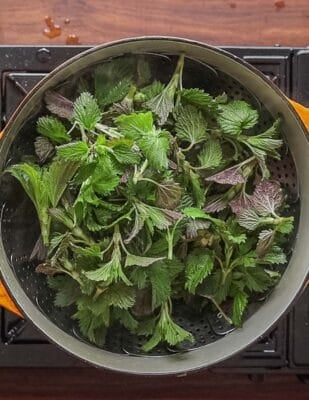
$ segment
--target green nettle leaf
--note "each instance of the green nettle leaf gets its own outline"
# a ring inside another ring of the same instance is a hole
[[[136,296],[136,292],[134,288],[130,286],[127,286],[127,283],[123,283],[119,282],[108,287],[105,292],[101,295],[106,303],[107,302],[109,306],[113,306],[122,309],[126,310],[130,308],[134,305]]]
[[[186,263],[186,280],[185,287],[190,293],[195,294],[195,291],[198,285],[202,283],[212,271],[214,267],[214,252],[207,250],[201,251],[196,251],[195,253],[191,253],[188,257]]]
[[[257,111],[252,108],[249,104],[244,101],[239,100],[235,100],[220,106],[220,113],[217,118],[218,123],[223,131],[224,133],[232,135],[240,135],[244,130],[249,129],[253,127],[257,124],[259,115]]]
[[[257,255],[256,251],[249,251],[249,252],[241,256],[234,260],[233,265],[235,266],[239,265],[247,268],[256,267],[257,263]]]
[[[276,226],[276,231],[279,232],[283,234],[287,234],[291,233],[294,227],[294,217],[287,217],[282,219],[281,219],[280,223]]]
[[[169,139],[169,135],[166,131],[162,131],[154,129],[140,139],[138,140],[138,144],[141,150],[142,151],[152,167],[158,170],[166,169],[168,166],[168,159],[167,154],[170,146]]]
[[[156,317],[145,320],[141,321],[140,321],[136,332],[139,336],[143,336],[148,337],[152,335],[154,331],[156,324],[157,317],[156,319]]]
[[[40,210],[40,208],[48,205],[48,199],[46,187],[43,180],[43,172],[36,164],[30,164],[22,163],[20,164],[16,164],[9,168],[9,172],[18,180],[33,203],[37,209],[38,213]]]
[[[175,71],[170,81],[167,85],[158,95],[151,99],[147,101],[146,106],[149,109],[158,116],[159,120],[158,122],[160,126],[164,125],[168,118],[170,113],[174,110],[175,104],[175,97],[176,91],[179,85],[179,81],[181,76],[184,62],[184,57],[182,54],[179,58]]]
[[[102,257],[102,252],[99,244],[93,244],[93,245],[85,247],[85,248],[78,246],[74,246],[74,253],[78,254],[85,257],[93,257],[99,259],[103,258]]]
[[[269,156],[276,159],[280,159],[280,153],[277,151],[283,146],[283,141],[280,139],[278,139],[279,129],[280,131],[281,120],[277,119],[271,127],[264,132],[258,135],[254,136],[240,136],[239,139],[241,141],[249,147],[252,152],[258,159],[262,159],[267,156]]]
[[[189,217],[194,218],[205,219],[220,227],[225,228],[226,228],[226,226],[225,222],[219,219],[211,217],[209,214],[202,210],[198,208],[190,207],[183,209],[182,212],[183,214]]]
[[[149,267],[149,272],[148,274],[152,289],[152,306],[153,310],[154,310],[163,303],[168,300],[171,295],[172,291],[172,287],[171,286],[172,282],[171,277],[167,268],[164,262],[160,261],[155,263]]]
[[[193,342],[194,340],[192,334],[182,328],[173,321],[169,312],[167,304],[162,306],[160,315],[159,320],[154,330],[153,336],[149,340],[143,347],[143,350],[147,352],[153,349],[159,342],[164,341],[168,343],[169,345],[174,346],[183,342],[188,341]]]
[[[123,79],[116,83],[115,84],[115,85],[110,87],[108,92],[103,92],[99,94],[98,101],[101,107],[105,107],[110,104],[115,103],[122,100],[125,97],[129,90],[131,85],[131,80],[129,79]],[[106,89],[108,89],[107,86]]]
[[[138,322],[132,315],[128,310],[126,310],[115,308],[112,315],[115,320],[119,321],[121,325],[122,325],[131,332],[135,333],[137,329],[139,324]]]
[[[53,116],[43,116],[38,119],[37,124],[37,132],[43,136],[47,138],[52,142],[58,144],[68,143],[71,139],[65,127],[61,121],[57,118]]]
[[[137,86],[142,86],[146,84],[151,80],[152,74],[151,69],[149,63],[145,59],[141,58],[137,60]]]
[[[146,101],[151,99],[155,97],[160,94],[163,90],[165,86],[164,84],[159,81],[155,81],[149,85],[145,87],[140,90],[145,96],[145,99]]]
[[[191,189],[195,203],[196,207],[202,207],[205,203],[205,196],[204,191],[201,185],[201,180],[198,174],[190,170],[189,175],[189,177]]]
[[[273,284],[273,282],[271,278],[267,272],[261,267],[257,266],[254,268],[245,268],[242,273],[242,281],[245,287],[251,292],[263,293],[267,291]]]
[[[121,164],[134,165],[139,163],[140,161],[140,155],[130,146],[124,144],[120,144],[118,145],[113,147],[113,153],[112,153],[116,160]]]
[[[202,114],[199,110],[194,107],[189,105],[181,108],[177,110],[177,117],[175,125],[176,134],[178,138],[193,145],[204,141],[210,136],[207,132],[207,123]]]
[[[203,148],[201,152],[199,153],[198,158],[198,159],[200,163],[200,168],[207,169],[211,169],[219,167],[222,162],[222,150],[221,146],[218,141],[214,140],[210,140],[205,143]]]
[[[183,216],[179,213],[169,210],[156,207],[150,206],[144,203],[139,202],[135,204],[138,212],[144,221],[147,221],[151,223],[151,225],[161,230],[167,229],[171,225],[180,218]]]
[[[168,119],[169,115],[173,110],[175,105],[174,104],[174,100],[176,88],[166,86],[162,91],[162,92],[155,97],[147,101],[146,105],[152,112],[158,116],[159,120],[159,125],[164,125]]]
[[[131,242],[139,233],[143,227],[144,226],[145,218],[138,213],[136,212],[135,214],[134,223],[132,227],[132,229],[130,233],[126,238],[124,241],[125,244],[127,244]]]
[[[95,192],[99,194],[106,195],[113,191],[116,188],[120,181],[120,179],[113,168],[108,157],[104,158],[101,158],[97,164],[95,169],[92,175],[89,179],[92,186]],[[99,206],[99,201],[98,204]]]
[[[110,324],[110,306],[105,296],[101,295],[93,300],[87,296],[86,298],[86,296],[79,301],[78,304],[79,309],[88,309],[88,312],[93,315],[99,320],[101,320],[103,325],[104,324],[107,328]]]
[[[242,318],[247,306],[248,302],[248,297],[246,293],[239,291],[238,291],[234,297],[233,300],[233,305],[232,320],[234,325],[236,326],[240,326],[241,324]]]
[[[115,121],[120,131],[125,137],[129,139],[136,140],[142,137],[149,132],[153,130],[153,117],[151,112],[147,112],[145,113],[134,113],[129,115],[123,114],[116,118]]]
[[[138,289],[145,289],[148,283],[147,278],[148,280],[148,273],[146,269],[137,267],[133,269],[129,276],[132,283],[137,286]]]
[[[266,264],[264,265],[271,264],[284,264],[287,262],[287,258],[285,254],[282,249],[278,246],[273,246],[266,254],[258,259],[259,264]]]
[[[101,231],[104,227],[104,225],[99,224],[93,214],[95,213],[93,212],[88,212],[86,215],[85,219],[85,223],[87,228],[90,232],[97,232]]]
[[[128,254],[126,258],[125,265],[126,267],[131,266],[136,266],[147,267],[152,264],[156,262],[164,259],[166,257],[147,257],[130,254]]]
[[[80,185],[86,181],[93,173],[96,167],[97,163],[95,162],[89,162],[85,163],[82,163],[82,165],[80,165],[78,170],[74,178],[74,184],[79,185]]]
[[[198,286],[196,290],[196,294],[206,297],[213,297],[217,298],[217,295],[223,290],[225,292],[219,302],[223,301],[226,297],[228,292],[229,286],[228,287],[229,283],[227,278],[223,284],[222,279],[222,271],[220,270],[213,270],[213,272]]]
[[[73,304],[78,300],[81,295],[80,287],[78,283],[68,275],[60,275],[56,276],[47,278],[48,286],[52,289],[56,291],[56,295],[55,297],[54,304],[58,307],[64,307],[69,306]]]
[[[96,124],[100,122],[101,118],[101,112],[97,103],[94,97],[88,92],[84,92],[76,99],[74,103],[74,107],[72,117],[73,119],[82,129],[91,130],[95,128]]]
[[[57,156],[61,159],[69,161],[79,161],[81,162],[87,160],[90,150],[88,146],[85,142],[81,141],[76,141],[78,142],[73,142],[60,146],[57,147]]]
[[[114,59],[97,67],[94,74],[94,78],[95,96],[99,104],[103,108],[110,104],[119,102],[126,96],[132,83],[132,79],[134,71],[133,68],[134,62],[132,57],[122,57],[122,59]]]
[[[98,282],[106,282],[106,284],[116,283],[122,281],[130,287],[131,283],[124,273],[121,264],[121,253],[118,247],[116,247],[113,252],[112,257],[110,261],[104,264],[99,264],[99,268],[93,271],[89,271],[84,273],[86,277],[90,280]]]
[[[91,313],[88,309],[81,309],[76,312],[73,317],[74,319],[78,320],[79,328],[82,335],[88,338],[91,342],[99,345],[103,345],[105,340],[106,330],[106,326],[102,320],[95,315]]]
[[[69,237],[67,236],[72,236],[66,232],[67,233],[62,234],[57,232],[51,237],[48,249],[48,256],[49,256]]]
[[[196,88],[191,88],[189,89],[182,89],[181,92],[181,98],[183,103],[191,104],[192,105],[199,108],[207,110],[209,107],[213,108],[213,97],[208,94],[204,90]]]
[[[42,239],[44,244],[47,245],[49,241],[50,223],[50,218],[48,214],[48,209],[50,205],[49,200],[49,183],[44,178],[46,175],[46,171],[33,164],[22,163],[14,165],[9,168],[8,172],[17,179],[32,202],[35,207],[38,217],[40,223]]]
[[[58,204],[69,184],[71,180],[74,176],[80,164],[70,161],[53,161],[49,166],[48,170],[45,172],[44,177],[50,202],[52,207],[56,207]]]
[[[195,218],[207,218],[208,220],[208,214],[207,214],[202,210],[198,208],[193,207],[189,207],[182,210],[183,214],[184,214],[190,217]]]

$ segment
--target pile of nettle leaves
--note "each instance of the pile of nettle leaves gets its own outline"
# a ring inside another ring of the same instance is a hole
[[[293,217],[286,216],[287,202],[279,183],[271,179],[267,164],[269,158],[279,159],[282,141],[279,137],[280,121],[276,120],[265,132],[258,131],[259,112],[245,101],[228,99],[225,93],[215,98],[198,88],[182,88],[184,57],[180,56],[174,73],[167,85],[152,79],[151,69],[144,59],[127,62],[122,58],[99,66],[92,77],[80,79],[78,97],[72,101],[55,92],[48,92],[44,101],[51,114],[38,118],[35,145],[36,160],[11,166],[8,170],[20,183],[35,206],[41,227],[41,239],[45,249],[44,258],[37,267],[37,271],[48,275],[48,285],[56,291],[55,306],[62,307],[77,305],[73,319],[78,320],[81,333],[92,342],[102,345],[109,327],[119,323],[134,334],[148,338],[143,350],[149,351],[162,342],[174,347],[184,341],[194,341],[192,335],[173,321],[173,303],[181,301],[203,311],[204,307],[216,308],[231,323],[239,327],[249,302],[262,297],[279,279],[278,265],[287,262],[283,249],[293,228]]]

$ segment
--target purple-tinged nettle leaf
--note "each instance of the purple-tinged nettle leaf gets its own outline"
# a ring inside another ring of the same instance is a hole
[[[280,207],[284,199],[284,195],[279,183],[275,181],[268,181],[260,181],[255,188],[253,195],[251,196],[251,200],[252,206],[256,211],[259,215],[264,216],[271,214],[275,214],[276,209]]]
[[[210,213],[218,212],[223,210],[227,207],[228,203],[227,199],[223,196],[225,195],[216,195],[209,197],[209,198],[203,210]]]
[[[161,183],[157,186],[156,195],[156,205],[163,208],[171,209],[175,209],[179,204],[181,199],[182,191],[182,190],[179,184],[171,180],[168,180]]]
[[[207,178],[206,177],[206,181],[217,182],[215,183],[224,184],[234,185],[238,184],[245,183],[246,179],[243,174],[241,167],[240,168],[238,165],[231,167],[217,173]]]
[[[166,216],[169,217],[170,220],[174,220],[175,221],[179,219],[183,218],[183,214],[180,213],[176,211],[167,209],[161,209],[161,211],[163,211]]]
[[[204,230],[208,229],[211,223],[209,222],[211,221],[201,220],[196,219],[191,221],[186,224],[186,237],[189,239],[193,239],[197,237],[198,235],[198,231],[200,230]]]
[[[251,231],[255,230],[259,225],[260,223],[260,218],[258,214],[252,209],[245,209],[240,213],[238,217],[238,221],[239,225]]]
[[[46,105],[49,111],[54,114],[62,118],[70,119],[72,117],[74,105],[72,101],[66,98],[58,93],[50,91],[46,93],[45,98]]]
[[[251,201],[251,196],[247,194],[244,192],[241,193],[241,194],[232,200],[229,204],[234,214],[239,215],[245,210],[250,208],[252,206]]]
[[[275,236],[275,231],[271,229],[264,229],[266,230],[262,230],[259,234],[259,239],[257,244],[256,251],[259,257],[263,257],[269,250],[273,244]]]

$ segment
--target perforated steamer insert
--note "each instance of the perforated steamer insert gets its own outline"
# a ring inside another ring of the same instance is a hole
[[[284,310],[278,310],[274,314],[269,305],[273,303],[276,311],[276,298],[281,285],[286,285],[285,277],[293,266],[289,266],[281,282],[269,299],[252,305],[243,329],[234,331],[218,313],[207,313],[195,315],[181,304],[175,306],[174,317],[179,324],[194,334],[196,341],[193,347],[188,347],[185,353],[175,355],[175,350],[162,346],[146,356],[141,352],[143,342],[120,327],[116,327],[110,332],[103,350],[90,346],[80,335],[77,327],[70,317],[75,310],[69,309],[60,309],[53,306],[54,292],[47,287],[45,277],[34,272],[34,264],[29,261],[30,255],[38,236],[39,229],[34,208],[16,181],[7,176],[2,180],[1,187],[2,217],[1,222],[3,248],[8,259],[3,274],[8,285],[26,313],[49,337],[71,352],[95,364],[109,368],[139,373],[170,373],[188,370],[211,364],[229,356],[244,347],[275,322],[276,315]],[[159,57],[151,56],[158,65],[158,74],[166,75],[166,71],[172,72],[174,55],[183,50],[188,57],[184,73],[184,86],[200,87],[213,94],[227,93],[229,98],[244,99],[260,110],[262,117],[260,124],[261,130],[270,126],[275,116],[281,114],[286,118],[285,112],[289,113],[283,132],[288,135],[288,127],[293,124],[301,141],[305,141],[301,124],[287,105],[281,111],[280,95],[260,77],[255,76],[255,72],[242,71],[247,68],[225,55],[199,44],[167,39],[142,40],[125,42],[91,52],[55,74],[40,87],[20,110],[24,115],[9,124],[2,154],[6,155],[2,168],[19,161],[26,155],[33,155],[34,122],[39,114],[42,96],[47,89],[62,86],[63,90],[69,90],[62,84],[66,79],[83,73],[84,69],[91,68],[102,60],[124,53],[167,53],[172,61]],[[297,167],[287,147],[283,150],[282,161],[269,164],[272,174],[284,186],[293,206],[294,216],[298,218],[300,209]],[[296,280],[293,293],[286,297],[286,307],[290,304],[289,299],[295,295],[307,271],[305,264]],[[254,84],[244,85],[241,78],[244,73],[244,81],[251,79]],[[287,142],[294,156],[303,149],[294,152],[287,135]],[[270,97],[266,109],[263,99]],[[230,69],[227,61],[231,62],[235,70]],[[259,313],[261,322],[253,328],[253,324],[257,324]],[[13,278],[14,284],[10,283]]]

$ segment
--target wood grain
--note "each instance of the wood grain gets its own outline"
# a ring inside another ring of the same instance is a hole
[[[266,400],[309,400],[309,386],[302,384],[293,376],[267,376],[264,383],[252,383],[245,376],[204,373],[195,374],[184,377],[135,377],[96,370],[91,368],[83,369],[30,369],[0,370],[0,398],[7,400],[51,399],[56,400],[92,400],[96,399],[113,400],[153,400],[157,399],[166,400]]]
[[[273,45],[277,43],[289,46],[304,46],[309,45],[309,0],[303,0],[176,0],[70,0],[1,0],[0,21],[0,43],[15,44],[54,44],[65,43],[66,37],[70,34],[77,34],[82,44],[96,44],[126,37],[157,34],[178,36],[191,38],[219,45]],[[62,28],[62,36],[52,39],[45,37],[42,32],[45,27],[44,15],[50,15]],[[63,24],[65,18],[69,18],[71,22],[67,25]]]

